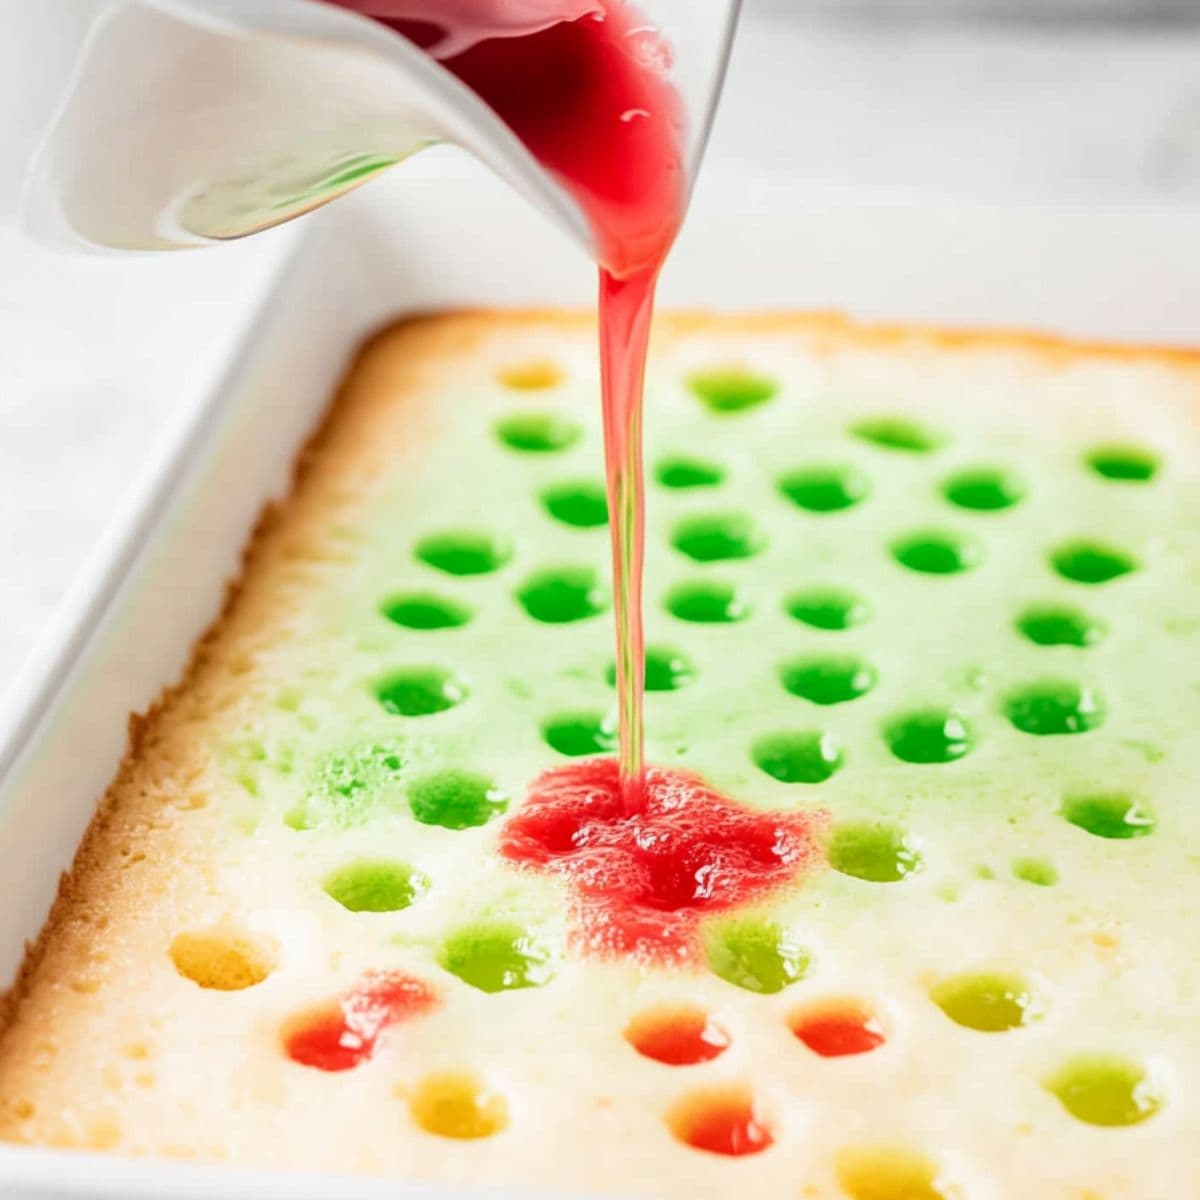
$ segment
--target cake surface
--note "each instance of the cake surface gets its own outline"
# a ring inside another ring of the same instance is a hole
[[[642,831],[705,846],[722,878],[641,882],[636,901],[611,901],[654,851],[609,823],[599,849],[538,821],[566,795],[598,796],[613,743],[612,634],[594,324],[571,314],[464,314],[405,321],[368,344],[302,465],[292,497],[263,521],[225,614],[197,650],[187,677],[144,720],[13,994],[0,1046],[0,1136],[16,1142],[298,1169],[387,1173],[408,1180],[651,1196],[782,1196],[814,1200],[1182,1200],[1200,1193],[1191,1133],[1200,1121],[1200,962],[1189,936],[1200,924],[1200,615],[1200,356],[1072,345],[1047,339],[857,327],[830,317],[661,318],[647,388],[647,760],[692,778],[705,817],[684,830],[666,800]],[[737,864],[724,845],[761,826],[778,857],[741,904],[713,899]]]

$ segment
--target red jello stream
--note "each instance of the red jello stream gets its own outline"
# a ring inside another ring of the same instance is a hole
[[[440,61],[489,104],[576,201],[590,222],[600,274],[600,354],[614,576],[622,802],[627,815],[643,808],[643,731],[644,645],[642,611],[644,540],[642,421],[644,373],[657,277],[677,234],[686,204],[683,101],[667,75],[670,50],[634,7],[619,0],[597,0],[582,17],[580,0],[563,0],[562,12],[575,16],[530,33],[515,29],[512,36],[492,37],[500,14],[520,14],[524,5],[483,0],[331,0],[384,21],[417,44],[436,53],[439,43],[468,47]],[[550,1],[524,4],[544,21]],[[480,37],[472,37],[471,19],[479,21]]]

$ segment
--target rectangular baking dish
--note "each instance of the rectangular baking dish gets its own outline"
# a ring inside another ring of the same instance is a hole
[[[595,286],[586,258],[481,169],[448,152],[436,151],[301,225],[262,306],[214,389],[145,472],[129,508],[20,680],[0,742],[0,984],[7,986],[49,909],[55,889],[124,749],[128,713],[143,711],[182,670],[192,643],[215,616],[251,526],[264,503],[283,493],[297,450],[324,407],[357,344],[373,329],[400,314],[458,306],[589,305]],[[1178,214],[950,206],[911,198],[816,195],[777,179],[725,179],[711,173],[700,190],[687,232],[664,284],[666,306],[722,308],[840,308],[861,316],[969,325],[1033,327],[1114,340],[1181,342],[1200,338],[1200,223]],[[370,1181],[276,1175],[0,1147],[0,1196],[7,1200],[173,1200],[246,1197],[307,1199],[465,1197],[463,1192]]]

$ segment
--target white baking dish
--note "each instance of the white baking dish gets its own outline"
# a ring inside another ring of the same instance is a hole
[[[179,674],[193,641],[214,616],[251,525],[264,502],[283,491],[296,450],[320,413],[355,346],[371,329],[404,312],[463,305],[588,304],[594,287],[585,258],[480,169],[439,151],[308,222],[217,388],[191,413],[173,443],[148,467],[133,504],[18,686],[12,721],[0,736],[0,981],[9,981],[47,913],[58,881],[123,751],[127,713],[142,710]],[[764,180],[723,180],[714,175],[701,188],[692,222],[666,281],[664,303],[672,306],[845,308],[862,315],[968,324],[1036,326],[1096,337],[1161,341],[1200,340],[1200,221],[1162,214],[966,208],[910,201],[816,197]],[[73,1200],[77,1198],[424,1197],[451,1193],[380,1182],[281,1177],[0,1147],[0,1196],[8,1200]]]

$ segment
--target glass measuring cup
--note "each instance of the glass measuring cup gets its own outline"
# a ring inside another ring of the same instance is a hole
[[[158,250],[203,245],[249,235],[319,207],[429,145],[448,141],[463,146],[493,168],[583,246],[592,249],[590,227],[577,203],[480,99],[431,57],[387,27],[346,8],[313,0],[124,0],[103,5],[83,48],[68,96],[32,165],[22,205],[23,224],[39,241],[106,250]],[[692,179],[702,158],[741,0],[645,0],[637,6],[671,46],[671,71],[687,112],[686,165]],[[531,0],[532,8],[571,16],[595,8],[590,0]]]

